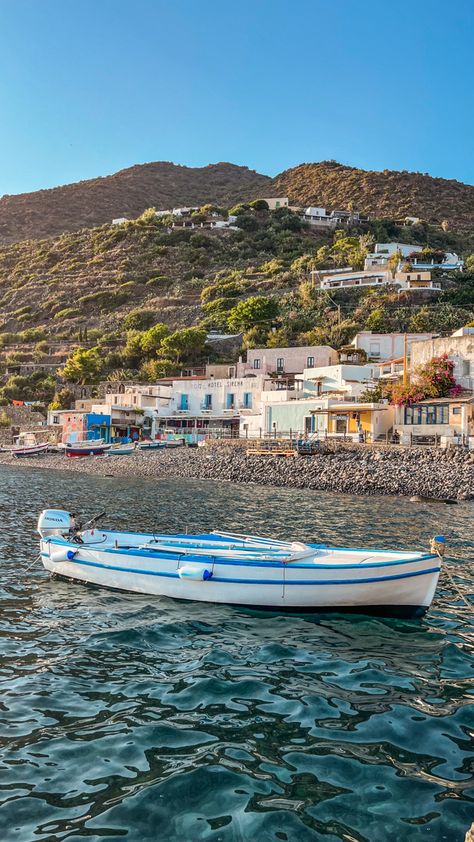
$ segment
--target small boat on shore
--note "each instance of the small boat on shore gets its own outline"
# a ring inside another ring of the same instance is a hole
[[[39,455],[45,455],[49,450],[50,446],[48,442],[43,443],[38,443],[30,445],[14,446],[11,448],[10,453],[17,458],[38,456]]]
[[[80,457],[101,455],[105,453],[111,448],[111,444],[103,442],[102,440],[84,440],[86,441],[70,442],[66,442],[65,447],[65,453],[67,457]]]
[[[165,446],[164,442],[160,440],[149,440],[151,441],[144,440],[146,441],[140,441],[137,446],[139,450],[144,451],[159,449]]]
[[[51,572],[71,579],[121,590],[174,598],[282,611],[311,612],[333,611],[414,618],[421,616],[430,606],[437,586],[444,546],[444,537],[433,539],[430,552],[404,552],[388,550],[352,549],[234,534],[218,531],[197,535],[136,533],[97,529],[96,524],[105,512],[83,525],[76,524],[74,516],[63,510],[45,510],[39,515],[40,554],[44,567]]]
[[[8,448],[8,452],[16,458],[29,457],[33,457],[46,454],[51,446],[51,442],[38,440],[38,436],[35,432],[23,432],[14,438],[14,443],[12,447]],[[44,432],[40,430],[40,435],[44,436]]]
[[[123,444],[121,445],[112,445],[106,453],[106,457],[117,456],[131,455],[135,450],[135,444]]]

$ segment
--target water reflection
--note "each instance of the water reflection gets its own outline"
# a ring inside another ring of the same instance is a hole
[[[179,482],[128,482],[19,470],[2,472],[0,493],[2,577],[0,626],[2,701],[0,712],[2,826],[5,840],[153,839],[237,842],[255,840],[443,840],[461,842],[474,814],[472,675],[473,671],[472,619],[446,579],[429,616],[419,623],[352,617],[291,618],[99,590],[50,579],[39,567],[24,573],[37,548],[33,531],[38,510],[46,505],[112,513],[108,521],[121,528],[204,529],[216,526],[353,545],[425,547],[432,533],[445,531],[457,558],[459,584],[472,577],[471,507],[414,507],[405,501],[356,498],[281,490]]]

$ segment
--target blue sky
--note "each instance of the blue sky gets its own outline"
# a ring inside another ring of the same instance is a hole
[[[137,163],[162,159],[197,167],[219,161],[232,161],[272,175],[297,163],[330,159],[369,169],[408,169],[474,183],[474,0],[337,0],[149,0],[0,0],[0,194],[33,190],[107,174]]]

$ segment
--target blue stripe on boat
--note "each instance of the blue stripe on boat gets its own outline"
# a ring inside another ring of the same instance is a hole
[[[262,585],[300,585],[304,586],[311,585],[338,585],[380,582],[407,578],[439,572],[441,567],[437,567],[424,570],[378,577],[362,578],[339,580],[308,580],[290,581],[278,580],[229,578],[213,576],[209,581],[221,583]],[[70,563],[127,573],[179,579],[178,573],[145,570],[137,568],[127,568],[116,565],[107,565],[97,562],[75,559]],[[42,557],[49,558],[48,553],[41,553]]]
[[[437,558],[437,554],[428,554],[407,558],[376,562],[360,562],[356,564],[321,564],[317,563],[305,564],[299,564],[295,562],[278,562],[231,560],[212,555],[212,550],[208,556],[196,556],[186,553],[187,560],[197,563],[207,564],[212,563],[220,565],[251,567],[278,568],[291,564],[291,569],[360,569],[362,564],[364,568],[375,568],[419,562]],[[79,545],[56,539],[49,539],[49,543],[60,546],[67,546],[73,549],[94,549],[104,553],[135,556],[156,560],[169,560],[174,556],[170,553],[162,553],[152,550],[141,550],[137,548],[122,548],[102,547],[100,543],[93,545]],[[361,550],[359,552],[366,552],[370,554],[376,552],[387,553],[391,551]],[[175,553],[176,557],[184,555],[177,549]]]

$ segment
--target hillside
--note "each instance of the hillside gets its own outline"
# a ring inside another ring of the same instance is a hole
[[[198,206],[208,203],[229,205],[268,192],[271,179],[246,168],[227,163],[219,163],[200,168],[183,167],[167,162],[155,162],[131,167],[111,175],[45,190],[15,195],[5,195],[0,200],[0,244],[33,238],[37,239],[109,223],[116,217],[136,218],[148,207],[166,209],[181,206]]]
[[[31,240],[0,247],[0,400],[51,400],[56,384],[52,374],[80,344],[91,350],[94,369],[86,378],[121,376],[151,381],[208,359],[220,360],[216,347],[205,344],[208,330],[237,333],[243,347],[327,344],[340,349],[360,330],[449,332],[474,319],[474,272],[443,280],[444,292],[433,301],[421,295],[399,295],[394,288],[334,290],[330,294],[312,287],[307,272],[310,266],[360,265],[374,237],[404,242],[409,234],[418,242],[446,249],[454,247],[464,255],[473,250],[472,238],[428,226],[401,227],[389,222],[368,223],[345,233],[313,231],[288,209],[272,211],[247,206],[238,217],[238,230],[170,229],[151,212],[119,226],[106,225],[39,241]],[[234,360],[239,348],[224,350],[224,360]]]
[[[474,225],[474,187],[457,181],[431,177],[427,174],[393,171],[367,171],[328,161],[317,163],[306,163],[285,171],[273,180],[273,194],[287,196],[295,203],[333,208],[352,208],[376,218],[403,219],[407,216],[418,217],[426,222],[439,225],[446,219],[452,229],[472,229]]]
[[[208,202],[229,207],[240,201],[272,195],[289,196],[293,204],[343,208],[352,207],[375,218],[402,219],[406,216],[419,217],[427,222],[438,225],[447,220],[452,230],[466,230],[474,226],[474,187],[452,180],[447,180],[416,173],[390,171],[376,172],[366,171],[331,162],[304,164],[285,171],[273,179],[246,168],[227,163],[219,163],[200,168],[183,167],[165,161],[130,167],[112,175],[45,190],[12,196],[3,196],[0,200],[0,244],[43,238],[109,223],[116,217],[136,218],[148,207],[164,209],[180,206],[199,206]]]

